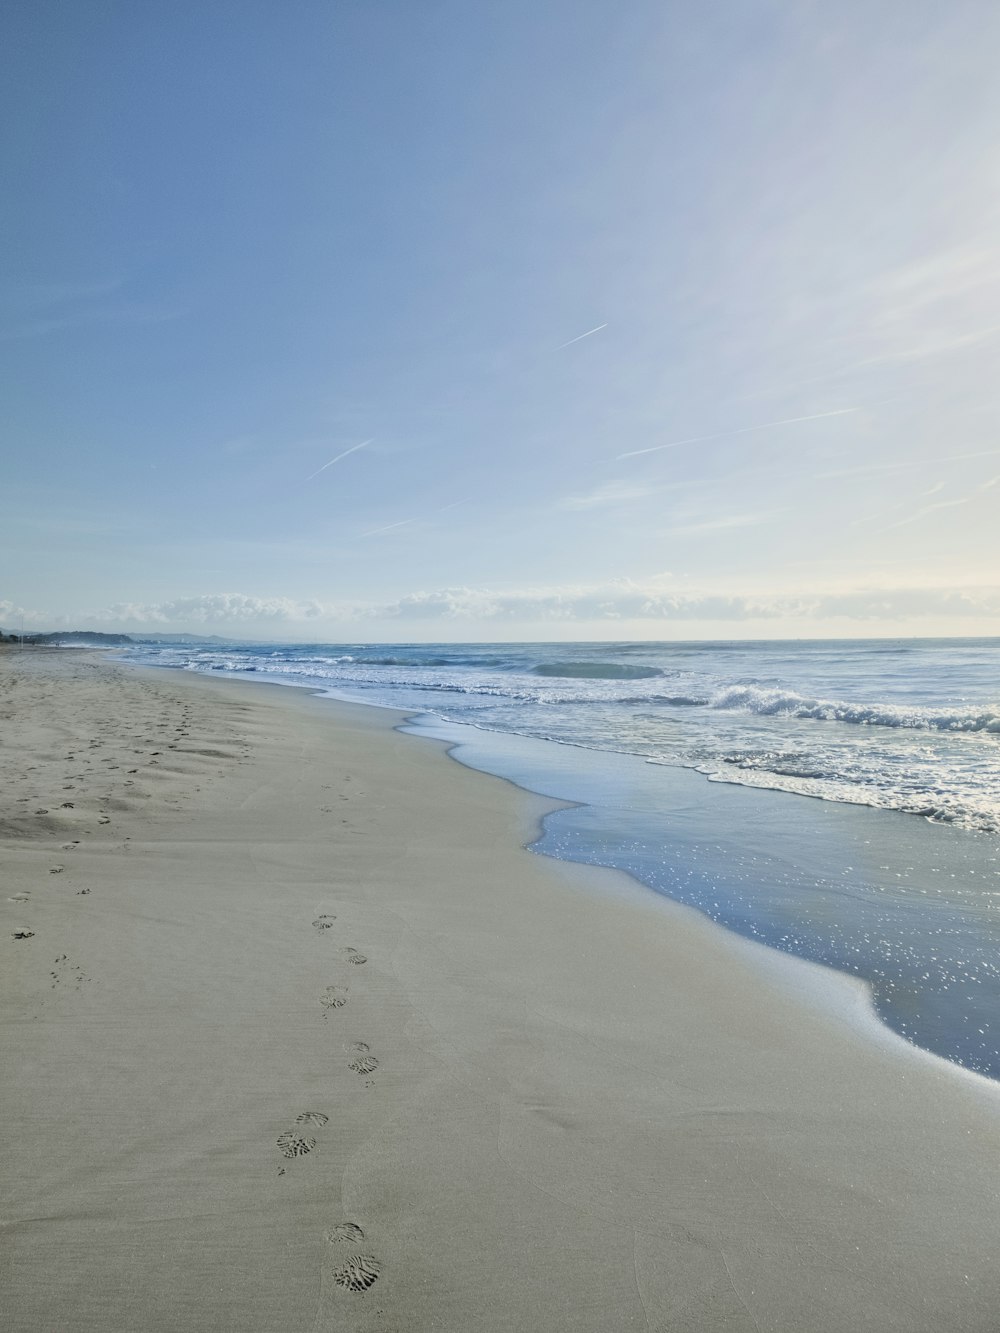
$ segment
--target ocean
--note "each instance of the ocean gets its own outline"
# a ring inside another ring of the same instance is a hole
[[[409,730],[449,742],[457,759],[575,805],[549,816],[536,852],[618,868],[746,937],[866,980],[878,1016],[904,1039],[978,1073],[1000,1079],[1000,639],[700,643],[343,645],[244,644],[136,647],[123,656],[147,664],[311,687],[340,698],[398,708],[410,714]]]

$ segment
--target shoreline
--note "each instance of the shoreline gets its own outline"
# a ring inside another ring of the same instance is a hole
[[[459,757],[465,742],[440,739],[413,725],[415,715],[405,714],[405,720],[394,725],[394,731],[440,747],[445,756],[469,770],[491,778],[551,808],[541,810],[531,832],[521,843],[524,850],[562,865],[606,871],[609,876],[627,881],[642,900],[650,896],[709,930],[720,932],[721,947],[727,946],[776,987],[795,997],[796,1002],[853,1030],[858,1038],[902,1059],[912,1059],[967,1082],[1000,1111],[1000,1081],[966,1067],[906,1039],[881,1018],[877,1010],[871,984],[863,977],[846,973],[833,966],[794,953],[778,950],[712,919],[699,908],[655,889],[627,869],[572,860],[542,848],[549,817],[562,811],[584,808],[587,802],[558,797],[529,787],[520,781]],[[399,716],[402,711],[383,704],[358,702],[356,706],[376,708]],[[354,706],[355,702],[317,691],[315,697]],[[619,885],[613,896],[630,899],[629,891]],[[259,682],[262,686],[273,683],[282,688],[283,682]]]
[[[539,807],[526,813],[520,845],[526,851],[565,866],[580,866],[605,872],[615,879],[624,879],[644,901],[650,894],[696,922],[699,927],[722,932],[720,947],[728,947],[772,984],[823,1018],[845,1025],[860,1039],[899,1059],[911,1059],[963,1081],[1000,1112],[1000,1080],[966,1067],[903,1037],[879,1015],[870,981],[825,963],[777,949],[712,919],[698,907],[662,893],[625,868],[575,861],[542,848],[548,817],[561,811],[585,807],[587,802],[553,795],[531,787],[519,780],[460,757],[468,742],[442,738],[422,729],[418,713],[370,700],[357,700],[299,682],[276,680],[253,680],[240,676],[219,678],[219,683],[245,684],[252,687],[300,690],[313,698],[338,707],[373,709],[392,719],[392,731],[427,744],[460,766],[500,783]],[[760,789],[791,799],[822,800],[818,797],[772,789]],[[162,671],[174,669],[129,663],[127,659],[114,659],[133,670]],[[480,730],[469,723],[449,723],[448,728]],[[531,740],[516,733],[495,733],[485,728],[487,734]],[[680,770],[712,781],[695,769],[684,768]],[[542,743],[580,748],[573,744],[554,740]],[[619,887],[615,895],[629,898],[629,892]],[[205,673],[190,673],[212,681]],[[906,816],[907,812],[879,812]]]
[[[19,1073],[6,1121],[23,1147],[11,1164],[9,1328],[28,1330],[726,1328],[985,1332],[992,1326],[1000,1280],[993,1274],[1000,1144],[995,1102],[953,1074],[961,1070],[892,1036],[893,1052],[870,1046],[845,1022],[788,1001],[789,990],[750,964],[744,941],[624,874],[540,855],[515,844],[560,805],[418,744],[388,720],[391,712],[309,693],[116,664],[68,650],[1,695],[27,702],[19,776],[32,787],[31,810],[3,812],[0,855],[24,902],[3,904],[35,936],[14,941],[5,929],[7,1060]],[[71,810],[35,805],[34,792],[80,770],[87,734],[102,753],[73,787]],[[337,1278],[355,1252],[378,1272],[369,1290],[352,1290]],[[282,1134],[316,1140],[307,1154],[284,1157]],[[367,1044],[378,1065],[365,1073],[345,1045]],[[329,1235],[349,1223],[365,1233],[356,1250]]]
[[[970,1068],[902,1035],[879,1013],[872,983],[862,975],[849,973],[829,963],[776,948],[708,915],[703,909],[656,888],[626,867],[574,860],[543,848],[548,817],[565,810],[585,808],[590,802],[541,791],[524,780],[462,757],[460,752],[470,748],[468,741],[434,734],[433,715],[367,699],[354,699],[326,688],[292,680],[254,679],[243,674],[219,677],[218,681],[304,691],[313,698],[338,706],[369,708],[393,717],[392,730],[427,743],[472,772],[481,773],[542,804],[521,845],[526,850],[566,865],[583,865],[625,877],[643,897],[650,893],[722,933],[737,954],[801,1003],[853,1029],[860,1039],[905,1059],[911,1057],[958,1076],[980,1092],[986,1102],[1000,1104],[1000,1078]],[[464,731],[510,740],[580,749],[578,744],[554,739],[543,741],[518,733],[497,732],[468,722],[444,723],[444,731]],[[817,796],[764,787],[749,789],[790,801],[818,801],[824,806],[842,804]],[[859,803],[854,808],[894,819],[913,817],[908,812],[883,810]],[[716,781],[696,768],[682,767],[676,771],[708,783]],[[130,663],[128,659],[111,659],[141,670],[171,670],[175,668]],[[744,784],[718,782],[746,794]],[[949,829],[949,825],[927,818],[930,827]],[[208,680],[216,679],[203,672],[194,672]],[[973,840],[986,837],[982,834],[972,833]],[[430,728],[421,718],[432,718]]]

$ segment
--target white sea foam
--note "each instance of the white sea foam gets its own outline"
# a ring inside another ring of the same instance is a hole
[[[969,836],[963,831],[1000,833],[1000,641],[914,643],[526,645],[211,645],[133,650],[132,656],[181,668],[279,682],[406,710],[427,729],[480,737],[486,768],[578,804],[549,823],[554,854],[616,866],[748,937],[865,979],[878,1011],[902,1036],[1000,1079],[1000,916],[996,838]],[[845,806],[862,804],[952,825],[934,830],[922,821],[850,815],[827,808],[810,821],[801,804],[748,793],[747,787],[774,789]],[[716,785],[710,794],[683,768],[697,770]]]
[[[155,648],[144,652],[148,659],[193,670],[240,674],[334,690],[340,694],[596,750],[629,752],[656,763],[696,768],[714,780],[905,811],[973,830],[1000,830],[1000,645],[996,641],[887,643],[532,645],[246,645]]]
[[[902,727],[930,730],[1000,733],[1000,710],[969,707],[938,708],[923,706],[904,706],[885,703],[858,703],[812,698],[787,690],[749,685],[731,685],[715,693],[708,702],[713,709],[739,709],[765,716],[781,716],[871,726]]]

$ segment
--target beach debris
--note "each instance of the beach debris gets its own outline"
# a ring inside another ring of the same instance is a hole
[[[356,1293],[363,1293],[372,1287],[380,1275],[381,1264],[374,1256],[356,1254],[350,1256],[343,1265],[333,1273],[333,1279],[339,1286]]]
[[[277,1145],[285,1158],[294,1158],[305,1155],[312,1151],[316,1144],[316,1139],[289,1131],[280,1135],[277,1140]]]

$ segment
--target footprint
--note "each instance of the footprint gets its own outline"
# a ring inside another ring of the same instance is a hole
[[[313,927],[317,929],[317,931],[322,932],[331,928],[333,921],[337,918],[332,914],[326,914],[319,917],[312,922]]]
[[[91,891],[90,888],[85,888],[87,887],[76,890],[77,896],[89,895]]]
[[[373,1073],[379,1066],[379,1062],[377,1058],[369,1054],[367,1055],[360,1055],[348,1065],[349,1069],[361,1075],[367,1075]]]
[[[26,928],[16,928],[10,932],[12,936],[15,940],[29,939],[33,937],[35,932]]]
[[[100,824],[107,824],[111,822],[109,816],[100,816],[97,822]]]
[[[64,868],[62,865],[58,866],[50,867],[49,872],[51,874],[58,874],[63,872]]]
[[[351,1222],[345,1222],[332,1227],[324,1233],[325,1238],[330,1244],[341,1243],[360,1243],[364,1238],[364,1233],[361,1227]]]
[[[24,903],[29,901],[29,894],[22,892],[9,897],[6,901],[14,903]]]
[[[305,1155],[312,1151],[316,1143],[315,1138],[289,1131],[280,1135],[277,1140],[277,1145],[285,1157],[290,1159]]]
[[[344,1043],[344,1050],[349,1053],[354,1054],[364,1054],[370,1051],[370,1045],[362,1041],[353,1041]]]
[[[77,990],[81,989],[83,983],[90,980],[82,971],[80,967],[72,963],[64,953],[54,960],[55,970],[51,971],[52,984],[51,988],[54,989],[64,982],[73,981]]]
[[[346,987],[336,986],[329,986],[324,993],[320,996],[319,1003],[324,1007],[328,1009],[335,1009],[344,1006],[347,1002],[347,998],[348,992]]]
[[[344,1264],[333,1273],[333,1281],[343,1288],[356,1293],[362,1293],[370,1289],[378,1279],[381,1269],[381,1264],[374,1256],[356,1254],[348,1257]]]
[[[346,961],[355,965],[361,965],[367,963],[367,957],[355,949],[349,947],[345,947],[339,950],[339,956]]]
[[[323,1113],[310,1111],[302,1113],[296,1117],[296,1123],[320,1128],[326,1125],[329,1121],[329,1117]]]

